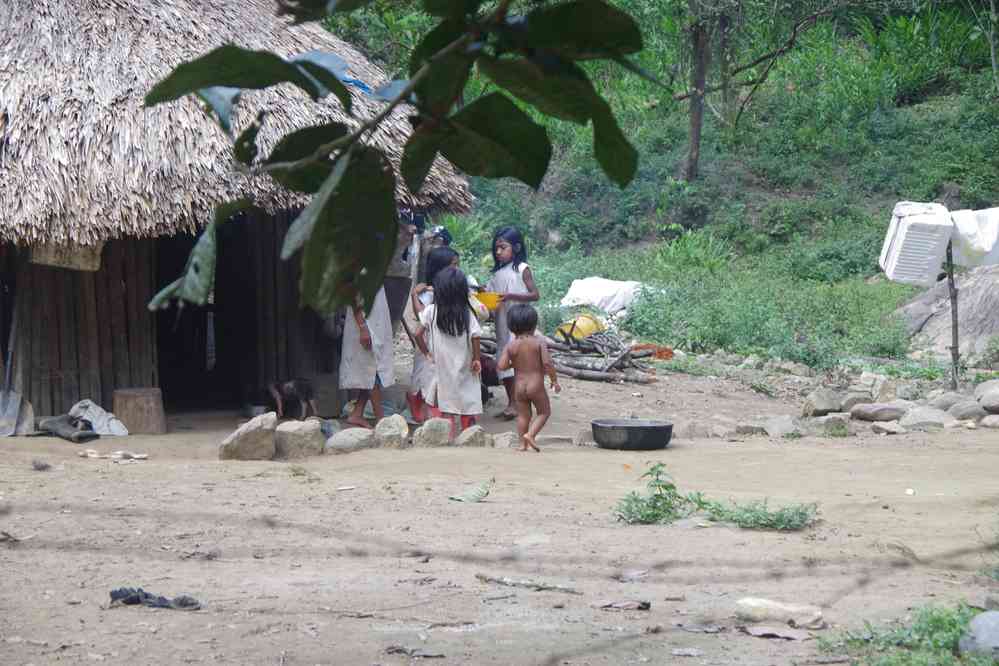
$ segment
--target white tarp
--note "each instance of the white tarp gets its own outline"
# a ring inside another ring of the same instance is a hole
[[[111,413],[108,412],[90,400],[86,399],[75,404],[70,410],[69,415],[75,418],[84,420],[90,423],[93,431],[102,436],[128,436],[129,432],[123,423]]]
[[[589,277],[573,281],[568,291],[561,301],[561,307],[567,307],[588,306],[597,308],[611,315],[615,314],[630,307],[642,290],[642,283],[634,281],[618,281],[595,277]]]
[[[999,207],[977,211],[967,210],[954,211],[950,214],[955,226],[952,236],[954,263],[961,266],[972,267],[991,265],[999,265]]]

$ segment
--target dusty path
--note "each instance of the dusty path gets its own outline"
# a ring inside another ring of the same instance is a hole
[[[656,454],[619,453],[551,444],[538,456],[499,450],[368,451],[296,464],[217,462],[214,447],[233,421],[220,415],[196,419],[202,430],[97,444],[102,452],[126,447],[151,454],[148,462],[127,465],[77,458],[74,445],[55,440],[7,440],[0,443],[0,529],[29,540],[13,545],[0,543],[0,658],[3,664],[93,663],[404,664],[411,658],[386,652],[393,645],[445,656],[439,664],[790,664],[816,655],[816,641],[793,643],[752,638],[735,631],[734,601],[748,595],[822,604],[833,627],[854,627],[901,616],[912,606],[982,598],[988,583],[974,572],[985,564],[977,554],[948,563],[931,560],[936,553],[976,545],[999,529],[999,437],[981,431],[899,438],[807,439],[777,442],[756,438],[736,443],[687,440]],[[700,490],[714,497],[819,502],[824,521],[804,533],[780,534],[698,526],[696,519],[668,527],[630,527],[613,521],[611,509],[651,460],[663,460],[683,490]],[[569,436],[609,404],[644,417],[667,412],[683,419],[716,412],[738,416],[795,411],[795,406],[757,396],[724,382],[683,376],[652,389],[571,384],[548,435]],[[206,608],[195,613],[129,607],[104,610],[111,587],[140,586],[163,595],[191,594]],[[582,595],[512,589],[479,581],[477,573],[533,579],[577,588]],[[488,501],[471,505],[447,501],[447,496],[492,476],[498,481]],[[651,611],[614,613],[592,608],[599,602],[631,598],[651,600]],[[645,579],[622,584],[611,577],[622,569],[654,569]],[[906,548],[927,562],[909,568],[890,568]],[[720,634],[693,633],[684,629],[711,624],[725,627]],[[678,648],[698,648],[704,656],[685,659],[671,655]],[[48,473],[30,469],[34,457],[54,464]]]

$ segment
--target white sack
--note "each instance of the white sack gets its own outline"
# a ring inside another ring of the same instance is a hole
[[[617,281],[596,277],[587,278],[573,281],[568,291],[561,301],[561,307],[567,307],[588,306],[597,308],[609,314],[614,314],[627,308],[635,301],[642,289],[642,284],[635,281]]]
[[[72,417],[88,421],[91,425],[94,432],[102,436],[129,436],[128,430],[120,420],[90,400],[82,400],[74,405],[68,413]]]
[[[951,212],[951,216],[955,226],[952,238],[954,263],[961,266],[972,267],[991,265],[999,265],[999,207],[977,211],[963,210]]]

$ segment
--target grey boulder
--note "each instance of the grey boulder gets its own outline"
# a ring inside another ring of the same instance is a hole
[[[288,421],[277,426],[275,434],[275,457],[283,459],[297,459],[322,454],[326,439],[322,431],[322,422],[314,419],[303,421]]]
[[[277,426],[277,416],[275,412],[270,412],[255,417],[241,426],[231,434],[219,445],[219,460],[271,460],[275,454],[275,430]]]
[[[807,417],[820,417],[832,413],[841,411],[842,405],[842,398],[838,393],[825,387],[821,387],[814,390],[807,396],[802,409],[802,416]]]
[[[909,410],[908,405],[896,402],[890,403],[862,403],[853,406],[850,411],[851,417],[854,419],[873,422],[883,422],[900,420]]]
[[[336,433],[325,442],[325,452],[332,454],[344,454],[370,448],[374,448],[377,444],[377,440],[375,434],[372,430],[364,428],[349,428]]]
[[[959,420],[969,420],[978,421],[987,415],[986,411],[976,400],[964,400],[961,402],[956,403],[946,410],[948,414]]]
[[[937,430],[957,425],[957,419],[953,416],[944,411],[928,407],[916,407],[904,415],[899,421],[900,425],[908,430],[926,431]]]
[[[979,614],[972,619],[967,630],[959,641],[959,650],[962,655],[979,655],[999,659],[999,611],[991,610]]]

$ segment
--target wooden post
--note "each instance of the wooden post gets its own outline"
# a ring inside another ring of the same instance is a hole
[[[952,361],[951,388],[956,391],[958,387],[960,357],[959,340],[958,305],[958,291],[955,285],[952,243],[948,242],[946,253],[946,270],[948,282],[951,311],[951,322],[952,340],[950,348]]]

